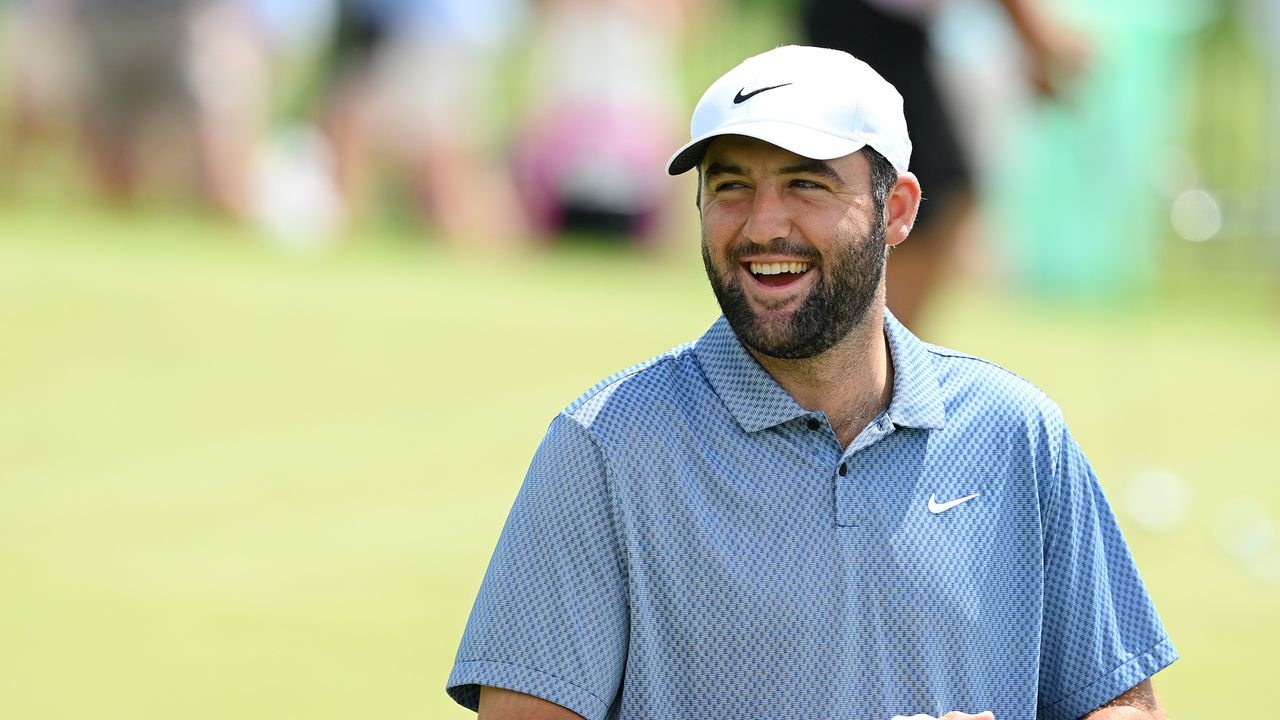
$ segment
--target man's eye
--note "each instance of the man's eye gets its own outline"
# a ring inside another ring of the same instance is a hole
[[[744,188],[745,184],[738,181],[727,181],[718,184],[713,188],[717,192],[725,192]]]
[[[821,189],[824,187],[820,184],[809,180],[800,179],[792,181],[792,186],[801,189]]]

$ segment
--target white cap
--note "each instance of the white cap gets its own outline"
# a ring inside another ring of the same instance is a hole
[[[900,93],[864,62],[844,52],[814,47],[783,46],[747,59],[713,83],[698,102],[691,121],[691,141],[679,149],[668,162],[668,173],[676,176],[698,165],[709,141],[714,137],[733,134],[757,138],[807,158],[825,160],[846,156],[871,145],[900,172],[907,172],[911,149]]]

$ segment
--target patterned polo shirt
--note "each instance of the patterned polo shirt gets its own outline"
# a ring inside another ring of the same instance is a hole
[[[457,702],[475,709],[481,684],[536,695],[594,719],[661,720],[716,718],[887,720],[897,714],[993,711],[1000,720],[1079,718],[1177,659],[1094,474],[1055,405],[1033,385],[986,361],[921,342],[888,314],[884,323],[895,373],[891,405],[843,449],[823,413],[802,409],[746,351],[722,317],[699,339],[597,384],[553,420],[509,515],[464,633],[447,690]]]

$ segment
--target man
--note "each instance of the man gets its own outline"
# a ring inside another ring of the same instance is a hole
[[[747,60],[711,85],[693,113],[693,140],[671,158],[671,174],[698,167],[704,261],[723,315],[701,339],[606,380],[554,419],[515,502],[476,602],[448,686],[452,696],[487,720],[511,718],[837,718],[885,720],[898,715],[990,720],[1163,717],[1148,678],[1178,657],[1153,608],[1094,476],[1053,403],[1025,381],[984,361],[920,342],[883,308],[886,250],[908,237],[920,200],[899,94],[868,66],[843,52],[786,46]]]

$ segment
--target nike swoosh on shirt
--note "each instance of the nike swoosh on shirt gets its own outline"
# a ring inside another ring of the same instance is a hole
[[[936,499],[936,492],[929,497],[928,504],[928,509],[930,513],[939,514],[978,497],[981,493],[975,493],[968,496],[940,503]]]
[[[733,100],[734,105],[739,104],[758,94],[767,91],[791,85],[793,83],[784,83],[778,85],[770,86],[757,89],[747,93],[744,93],[745,88],[740,89]]]

